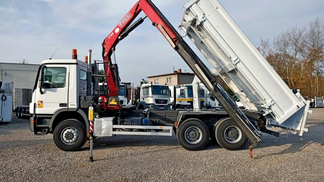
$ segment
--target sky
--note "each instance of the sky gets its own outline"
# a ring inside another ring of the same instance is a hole
[[[137,1],[133,0],[29,0],[0,0],[0,62],[15,63],[21,63],[23,59],[30,64],[40,64],[42,60],[50,58],[57,59],[71,58],[72,49],[78,49],[78,59],[84,59],[89,49],[92,49],[92,60],[102,60],[101,53],[102,49],[101,43]],[[304,26],[318,18],[324,23],[324,0],[218,0],[256,47],[260,45],[261,39],[270,41],[289,29],[298,26]],[[182,72],[192,72],[178,54],[172,49],[168,43],[147,18],[147,20],[117,45],[115,54],[121,80],[125,82],[132,82],[136,84],[150,76],[171,73],[175,70],[182,69]],[[184,12],[184,6],[188,0],[151,0],[155,4],[181,35],[185,35],[183,31],[178,28]],[[190,40],[184,39],[193,47]],[[145,15],[140,13],[139,17]]]

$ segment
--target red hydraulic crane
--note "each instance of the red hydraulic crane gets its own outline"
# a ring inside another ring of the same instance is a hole
[[[152,2],[148,0],[139,0],[124,17],[112,31],[104,40],[102,44],[103,48],[103,53],[104,67],[106,79],[107,89],[107,99],[102,96],[101,100],[106,102],[101,103],[105,111],[115,111],[119,110],[121,106],[119,105],[118,98],[119,77],[118,73],[118,69],[117,65],[113,59],[112,61],[112,56],[115,50],[116,45],[124,38],[133,30],[139,25],[143,22],[146,17],[138,19],[134,24],[130,25],[142,10],[143,11],[164,36],[168,41],[173,48],[175,48],[178,41],[176,32],[168,24],[167,20],[163,18],[162,14],[157,10]]]

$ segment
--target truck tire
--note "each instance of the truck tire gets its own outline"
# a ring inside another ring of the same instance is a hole
[[[144,110],[144,106],[143,105],[139,105],[138,108],[138,110]]]
[[[140,110],[144,110],[147,106],[145,102],[142,101],[137,104],[137,109]]]
[[[64,151],[74,151],[78,150],[85,144],[86,140],[86,134],[84,125],[78,120],[74,119],[67,119],[58,124],[55,128],[53,134],[53,138],[54,142],[58,148]]]
[[[23,107],[21,107],[20,118],[24,118],[25,108]]]
[[[17,107],[16,110],[16,117],[19,118],[19,115],[20,107]]]
[[[184,148],[191,151],[200,150],[204,148],[205,148],[209,141],[209,132],[208,128],[205,123],[204,124],[201,120],[194,118],[193,119],[189,119],[185,120],[183,124],[180,125],[177,132],[177,139],[180,145]]]
[[[22,114],[23,110],[22,112],[23,107],[19,106],[17,109],[17,118],[22,118]]]
[[[237,150],[241,149],[245,146],[247,142],[247,138],[243,133],[239,126],[237,125],[235,121],[230,118],[224,118],[215,123],[215,137],[218,144],[222,147],[229,150]]]

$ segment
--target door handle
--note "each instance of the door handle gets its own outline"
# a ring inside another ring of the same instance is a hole
[[[59,107],[67,107],[67,103],[59,103]]]

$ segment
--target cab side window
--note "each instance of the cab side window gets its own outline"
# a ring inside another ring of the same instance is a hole
[[[43,75],[42,87],[47,88],[61,88],[65,87],[66,73],[66,68],[62,67],[45,67],[43,70]]]

